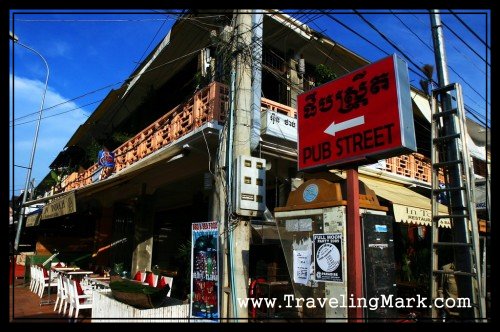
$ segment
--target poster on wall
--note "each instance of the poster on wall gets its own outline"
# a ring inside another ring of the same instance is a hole
[[[309,280],[311,256],[311,250],[293,250],[293,270],[294,274],[293,277],[295,283],[303,284],[306,285]]]
[[[204,318],[202,319],[217,320],[219,317],[219,296],[218,257],[218,226],[216,221],[210,222],[192,223],[192,232],[191,279],[191,286],[190,309],[191,317]]]
[[[332,233],[326,234],[313,234],[313,250],[314,270],[315,280],[318,282],[343,282],[342,259],[342,233]]]

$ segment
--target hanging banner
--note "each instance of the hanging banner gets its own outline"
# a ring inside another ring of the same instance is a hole
[[[195,317],[213,320],[219,319],[219,306],[218,247],[218,239],[219,235],[217,221],[212,222],[192,223],[192,230],[191,281],[190,313],[191,317]]]
[[[55,199],[51,202],[45,205],[42,213],[41,220],[53,218],[76,212],[76,207],[75,196],[74,191],[60,198]]]
[[[41,213],[37,212],[39,213],[32,214],[26,217],[26,226],[24,227],[31,227],[38,226],[40,222]]]
[[[318,282],[343,282],[342,259],[342,233],[331,233],[329,234],[313,234],[314,271],[315,279]]]

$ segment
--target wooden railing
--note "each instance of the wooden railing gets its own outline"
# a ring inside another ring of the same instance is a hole
[[[217,82],[215,82],[201,90],[185,103],[177,106],[158,119],[115,150],[115,168],[105,170],[106,173],[101,175],[98,164],[93,165],[85,171],[79,174],[74,172],[64,180],[62,185],[63,191],[66,191],[82,187],[91,183],[97,178],[101,179],[106,177],[115,172],[118,172],[122,170],[161,148],[166,145],[210,121],[215,120],[221,123],[225,121],[227,111],[229,108],[229,92],[227,86]]]
[[[67,191],[85,186],[99,179],[105,178],[113,173],[121,171],[145,157],[201,126],[207,122],[215,120],[222,124],[225,120],[229,106],[229,91],[227,86],[217,82],[213,82],[205,88],[196,93],[189,101],[175,107],[115,150],[115,169],[106,169],[102,175],[97,163],[81,173],[72,173],[62,183],[62,191]],[[431,179],[430,160],[419,154],[415,153],[386,159],[386,171],[398,174],[430,183]],[[298,117],[296,109],[262,97],[261,102],[261,110],[271,110],[294,118]],[[444,179],[441,174],[440,180]]]
[[[431,160],[423,155],[418,153],[413,153],[411,154],[398,156],[386,159],[386,171],[390,172],[410,178],[419,180],[424,182],[431,183]],[[438,177],[440,182],[444,182],[444,176],[441,172]]]

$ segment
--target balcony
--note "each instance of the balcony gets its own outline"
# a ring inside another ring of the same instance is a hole
[[[119,172],[154,152],[210,121],[224,122],[229,108],[229,90],[227,86],[216,81],[199,91],[187,102],[175,107],[115,150],[115,169],[105,169],[101,171],[97,163],[83,172],[70,174],[62,183],[61,190],[63,192],[79,188],[108,177],[112,174]],[[431,179],[430,161],[422,155],[416,154],[406,155],[386,159],[386,171],[430,183]],[[293,118],[297,118],[296,109],[262,97],[261,102],[261,109],[274,111]]]
[[[419,180],[431,184],[431,163],[430,159],[421,154],[417,153],[413,153],[411,154],[398,156],[386,159],[386,166],[385,170],[389,172],[404,176],[409,178]],[[442,172],[438,176],[439,181],[444,183],[444,176]]]

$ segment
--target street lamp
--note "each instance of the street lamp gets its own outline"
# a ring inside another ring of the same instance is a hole
[[[49,75],[49,67],[47,62],[43,56],[39,52],[32,48],[20,42],[18,37],[9,30],[9,37],[13,42],[18,44],[24,47],[38,55],[43,61],[46,67],[47,71],[45,85],[38,117],[32,148],[24,190],[21,208],[21,213],[19,218],[15,240],[14,245],[14,252],[18,252],[19,243],[23,220],[24,220],[25,209],[24,205],[26,202],[28,194],[28,190],[32,171],[37,142],[39,130],[42,114],[48,83]]]

